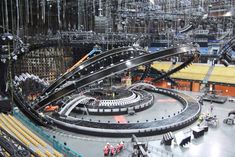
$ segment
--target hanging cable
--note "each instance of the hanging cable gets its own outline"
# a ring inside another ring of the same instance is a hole
[[[24,1],[26,2],[26,23],[29,24],[29,0]]]
[[[61,25],[60,12],[60,0],[57,0],[57,14],[58,20],[59,30],[61,30]]]
[[[37,19],[39,22],[39,0],[37,0]]]
[[[80,9],[79,11],[80,4],[80,0],[77,0],[77,9],[78,7],[77,12],[78,19],[76,20],[78,20],[77,25],[78,31],[80,28]]]
[[[30,0],[30,16],[31,26],[33,26],[33,0]]]
[[[13,31],[15,30],[14,26],[15,26],[14,20],[13,9],[13,0],[11,0],[11,22],[12,20],[11,24],[11,28],[13,34],[14,32]]]
[[[42,19],[44,25],[45,23],[45,0],[42,0],[42,17],[41,15]]]
[[[16,12],[17,16],[17,36],[19,36],[19,0],[16,0],[16,10],[17,14]]]
[[[5,0],[5,12],[6,26],[7,32],[9,32],[9,25],[8,12],[8,8],[7,4],[8,6],[7,0]]]
[[[66,0],[64,0],[63,3],[63,17],[62,21],[63,19],[63,25],[65,29],[66,26],[66,21],[65,17],[66,13]]]
[[[5,29],[5,23],[4,12],[4,8],[3,1],[0,1],[1,3],[2,8],[1,9],[2,13],[1,11],[2,15],[1,14],[2,18],[2,27],[0,28],[3,28],[3,32],[6,32],[4,31]]]

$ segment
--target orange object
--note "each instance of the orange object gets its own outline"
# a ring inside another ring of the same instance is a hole
[[[84,60],[88,58],[88,54],[86,55],[75,64],[70,68],[68,69],[66,73],[71,71],[80,65]]]
[[[55,111],[59,109],[59,106],[55,105],[57,106],[51,106],[53,105],[49,106],[46,106],[44,110],[46,112],[50,112]]]

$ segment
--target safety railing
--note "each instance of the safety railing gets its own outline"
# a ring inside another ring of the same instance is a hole
[[[14,108],[13,113],[13,115],[17,117],[19,120],[25,124],[34,131],[38,133],[43,139],[44,140],[51,144],[54,148],[55,149],[66,156],[67,157],[83,157],[83,156],[79,154],[67,146],[61,143],[50,135],[45,132],[40,126],[37,126],[33,123],[18,110],[18,108]]]

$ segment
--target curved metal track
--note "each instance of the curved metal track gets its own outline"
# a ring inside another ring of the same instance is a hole
[[[95,82],[124,71],[144,64],[148,64],[159,59],[185,53],[191,52],[193,55],[193,57],[198,56],[198,52],[196,47],[192,45],[183,45],[181,46],[168,48],[152,54],[148,54],[147,52],[142,49],[134,47],[127,47],[115,49],[105,53],[100,54],[91,58],[83,63],[83,68],[79,67],[66,74],[63,76],[51,86],[47,89],[44,95],[37,100],[36,105],[32,107],[20,97],[17,88],[13,92],[14,99],[16,104],[23,113],[29,118],[39,125],[48,126],[49,122],[47,119],[41,116],[37,110],[41,109],[49,103],[59,99],[72,93],[79,89],[79,90],[86,86]],[[64,87],[58,88],[65,82],[75,75],[79,75],[77,80],[70,84]],[[99,61],[105,64],[103,68],[99,67],[100,65]],[[161,77],[167,76],[171,74],[166,74]],[[114,61],[112,65],[110,60]],[[177,68],[174,72],[172,69],[172,73],[177,71]],[[183,65],[188,66],[188,63]],[[84,73],[83,75],[79,73]]]
[[[24,100],[23,99],[19,93],[18,94],[19,89],[18,88],[14,88],[12,92],[13,94],[13,98],[16,105],[20,110],[25,115],[31,120],[35,122],[36,124],[41,125],[47,127],[51,127],[47,124],[49,124],[48,120],[43,117],[36,111]]]
[[[170,131],[173,131],[184,127],[196,121],[200,114],[201,108],[199,103],[188,95],[167,89],[157,88],[149,91],[159,93],[167,95],[176,99],[181,102],[184,107],[181,111],[174,115],[174,116],[157,120],[158,119],[151,120],[147,120],[143,122],[136,121],[138,122],[119,123],[101,122],[96,120],[94,121],[88,120],[72,119],[68,117],[67,118],[63,117],[47,117],[53,121],[56,126],[62,129],[72,131],[77,133],[81,133],[93,135],[98,136],[125,137],[129,137],[133,134],[140,136],[144,136],[160,134]]]
[[[152,71],[160,75],[161,76],[165,74],[166,73],[168,72],[163,72],[158,70],[154,68],[151,68],[151,72]],[[177,84],[173,79],[168,76],[169,77],[165,77],[165,79],[171,83],[173,84],[171,85],[177,85]],[[157,80],[153,80],[153,82],[155,82],[159,81],[159,79]]]
[[[145,69],[140,79],[141,81],[145,79],[147,76],[151,68],[151,64],[147,64],[146,66],[145,64]]]
[[[131,89],[129,90],[134,89],[135,89],[139,87],[144,87],[145,89],[148,88],[146,89],[151,89],[155,90],[157,88],[153,85],[148,83],[140,82],[138,83],[133,84],[127,89]]]
[[[163,75],[156,79],[161,79],[174,73],[183,68],[193,61],[199,54],[196,48],[192,45],[184,45],[182,46],[174,47],[159,51],[159,52],[151,54],[146,54],[133,58],[123,58],[123,62],[120,61],[113,65],[107,65],[106,68],[97,71],[97,72],[81,77],[77,80],[75,81],[71,84],[53,93],[45,97],[40,101],[39,101],[35,107],[36,110],[41,108],[48,104],[49,103],[65,96],[74,92],[78,89],[86,86],[90,84],[105,78],[132,68],[136,67],[140,65],[147,64],[162,58],[169,57],[175,55],[191,52],[193,55],[190,60],[187,61],[178,67]],[[141,53],[142,53],[146,52],[143,50],[139,49],[135,51],[139,51]],[[130,53],[130,51],[126,50],[126,53]]]
[[[177,72],[191,64],[195,59],[199,57],[199,55],[200,54],[197,53],[193,54],[192,58],[191,56],[186,62],[185,62],[179,66],[175,68],[174,68],[167,72],[163,74],[159,77],[153,80],[153,82],[158,81],[171,75],[172,74]]]
[[[151,67],[149,71],[146,75],[146,77],[149,77],[155,79],[160,76],[165,74],[167,72],[163,71],[165,72],[159,70],[152,67]],[[147,72],[142,70],[136,69],[138,70],[134,70],[134,76],[137,76],[142,77],[144,72]],[[167,78],[163,78],[166,80],[172,84],[172,85],[177,86],[177,82],[175,82],[172,78],[168,77],[165,77]],[[141,81],[141,79],[138,81],[137,82]],[[146,82],[146,81],[147,80],[143,81]],[[159,81],[154,81],[157,82]]]
[[[80,103],[84,102],[84,101],[93,99],[94,100],[95,98],[84,96],[81,96],[77,97],[65,105],[65,107],[58,113],[61,115],[63,115],[68,116],[73,109]]]
[[[72,70],[66,73],[59,78],[52,84],[46,89],[43,91],[42,95],[46,94],[47,93],[51,92],[56,88],[57,88],[64,83],[69,79],[72,77],[81,70],[81,66],[82,68],[82,69],[87,67],[92,64],[106,57],[117,53],[122,52],[129,49],[130,50],[134,50],[137,48],[133,47],[122,47],[114,49],[113,49],[99,54],[95,56],[94,56],[88,60],[84,61],[79,67],[75,68]]]

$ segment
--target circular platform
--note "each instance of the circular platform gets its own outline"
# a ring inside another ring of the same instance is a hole
[[[119,115],[138,112],[145,110],[149,108],[153,105],[154,101],[154,98],[152,94],[143,90],[132,90],[126,89],[120,88],[122,89],[116,89],[112,90],[108,89],[92,89],[87,91],[82,95],[78,97],[74,98],[73,98],[63,107],[59,113],[62,116],[66,115],[67,117],[72,112],[83,114],[84,112],[88,112],[90,116],[91,115]]]
[[[68,116],[55,115],[51,117],[47,117],[58,127],[62,129],[71,131],[79,133],[87,134],[99,136],[110,136],[115,137],[113,136],[121,137],[125,136],[128,137],[135,133],[138,136],[145,136],[165,133],[166,132],[176,130],[184,127],[189,125],[195,121],[198,117],[200,113],[201,109],[200,104],[192,98],[187,95],[178,92],[165,89],[157,89],[153,90],[144,91],[152,94],[157,93],[165,96],[174,101],[180,106],[177,111],[175,111],[167,116],[161,117],[155,115],[151,117],[147,112],[144,114],[140,114],[144,111],[137,113],[136,117],[130,118],[124,118],[124,121],[122,116],[116,117],[115,121],[110,119],[110,117],[105,118],[100,116],[85,116],[87,117],[80,116],[76,116],[76,114],[72,114]],[[148,109],[148,110],[152,110],[155,106]]]

